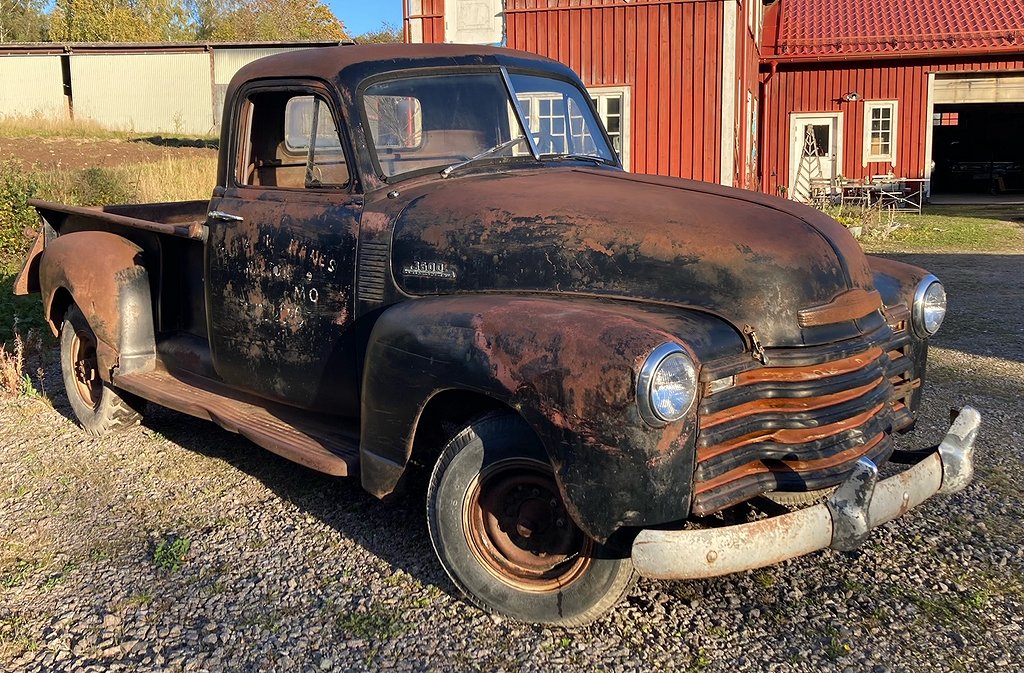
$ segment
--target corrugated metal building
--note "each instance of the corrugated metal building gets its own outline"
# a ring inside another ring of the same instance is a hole
[[[700,179],[805,197],[808,175],[857,179],[886,174],[931,181],[939,191],[1016,189],[1020,179],[1022,134],[1005,131],[1024,128],[1024,3],[980,0],[903,0],[896,4],[864,0],[777,0],[765,15],[759,0],[406,0],[406,39],[413,42],[466,42],[502,44],[552,57],[572,67],[592,90],[600,112],[611,129],[621,124],[621,152],[631,170]],[[805,147],[809,125],[814,147]]]
[[[205,53],[161,53],[117,53],[75,54],[70,58],[73,108],[76,119],[94,120],[109,128],[149,132],[159,131],[180,134],[209,134],[216,128],[217,121],[213,111],[210,77],[210,56]]]
[[[53,55],[23,54],[0,59],[0,116],[19,115],[37,115],[47,117],[56,117],[66,114],[66,101],[63,83],[60,57]]]
[[[202,135],[216,133],[219,128],[227,84],[240,67],[260,57],[291,50],[336,45],[336,42],[301,42],[295,43],[223,44],[17,44],[0,46],[0,116],[33,116],[94,121],[110,129],[169,134]]]

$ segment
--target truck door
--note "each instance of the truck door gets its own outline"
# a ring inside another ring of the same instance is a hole
[[[301,407],[354,416],[358,410],[358,375],[351,335],[356,244],[362,200],[349,169],[346,141],[340,133],[338,108],[327,90],[312,83],[279,83],[242,88],[232,110],[233,133],[228,134],[226,186],[216,192],[210,206],[206,285],[209,333],[214,369],[228,385]]]

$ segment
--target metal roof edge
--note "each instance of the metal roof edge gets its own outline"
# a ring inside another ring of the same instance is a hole
[[[288,48],[314,48],[351,45],[356,43],[352,40],[334,40],[330,41],[314,41],[214,42],[209,41],[195,42],[167,42],[145,43],[110,42],[45,42],[23,43],[0,43],[0,55],[34,54],[59,54],[81,52],[97,53],[182,52],[202,52],[219,49]]]
[[[980,57],[985,56],[1002,57],[1019,55],[1024,57],[1024,45],[1011,45],[1007,46],[952,49],[921,49],[910,51],[874,51],[850,53],[827,53],[783,54],[768,53],[761,56],[760,63],[764,67],[773,63],[780,64],[807,63],[829,63],[871,60],[883,60],[892,61],[934,59],[955,59],[959,57]]]

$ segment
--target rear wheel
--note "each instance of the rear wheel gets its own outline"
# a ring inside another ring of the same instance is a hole
[[[448,575],[477,606],[528,622],[579,625],[596,619],[618,603],[634,582],[633,563],[587,537],[568,515],[549,462],[535,435],[519,417],[512,415],[490,416],[472,424],[449,442],[434,469],[428,489],[428,526],[434,547]]]
[[[84,316],[76,305],[72,305],[65,316],[61,332],[61,361],[63,378],[70,405],[83,428],[90,434],[100,436],[133,425],[139,421],[144,404],[142,399],[115,388],[101,379],[97,355],[97,343],[95,335]]]

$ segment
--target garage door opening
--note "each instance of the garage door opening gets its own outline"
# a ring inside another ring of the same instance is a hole
[[[933,163],[931,190],[936,195],[962,194],[967,195],[989,194],[994,195],[1024,194],[1024,127],[1024,103],[966,103],[962,104],[936,104],[933,111]]]

